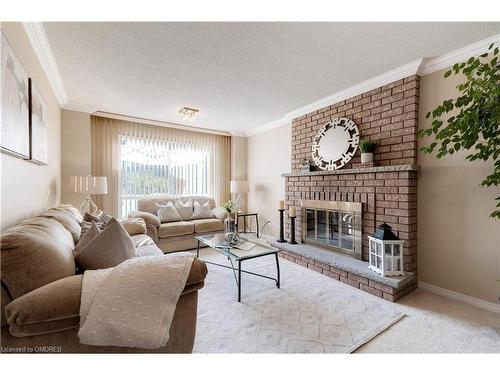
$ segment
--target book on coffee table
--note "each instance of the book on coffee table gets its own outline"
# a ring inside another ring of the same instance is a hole
[[[239,243],[233,246],[233,248],[245,251],[248,251],[255,247],[255,244],[250,242],[244,241],[240,241]]]

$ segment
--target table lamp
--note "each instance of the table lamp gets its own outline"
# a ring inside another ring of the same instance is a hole
[[[237,210],[240,211],[242,208],[243,204],[241,196],[242,193],[248,193],[249,191],[249,185],[248,181],[242,181],[232,180],[230,183],[230,192],[233,194],[237,194],[235,201]]]
[[[75,193],[87,195],[83,202],[80,208],[80,212],[83,214],[88,213],[93,215],[97,213],[98,209],[96,205],[91,198],[91,194],[107,194],[107,177],[99,176],[92,176],[90,175],[86,176],[71,176],[70,180],[71,186],[71,191]]]

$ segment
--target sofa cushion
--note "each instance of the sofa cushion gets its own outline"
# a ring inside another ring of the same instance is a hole
[[[128,234],[120,223],[114,218],[112,218],[102,232],[101,232],[87,244],[82,248],[75,252],[75,259],[80,269],[85,270],[92,270],[113,267],[123,262],[136,256],[135,245],[132,239]]]
[[[212,214],[209,202],[208,201],[201,205],[198,201],[194,201],[193,209],[193,213],[191,217],[191,219],[201,219],[212,218]]]
[[[190,234],[194,233],[194,223],[186,221],[177,221],[179,222],[166,223],[162,223],[159,228],[158,232],[159,238],[171,237]]]
[[[136,248],[136,252],[138,247],[153,245],[155,244],[153,240],[147,235],[143,234],[139,234],[135,235],[132,235],[131,237],[133,241]]]
[[[138,257],[149,256],[163,256],[164,254],[154,243],[153,245],[149,245],[138,247],[136,250],[136,254]]]
[[[83,217],[79,210],[73,206],[68,204],[64,204],[57,207],[50,209],[52,210],[61,211],[65,212],[69,214],[73,217],[73,219],[79,223],[83,220]]]
[[[72,252],[74,245],[73,237],[59,222],[54,219],[46,217],[37,217],[25,220],[12,227],[5,230],[1,235],[1,278],[11,297],[15,299],[24,294],[56,280],[75,274],[75,263]]]
[[[8,304],[5,309],[5,314],[9,325],[15,324],[19,325],[35,323],[52,320],[56,320],[79,317],[81,286],[84,275],[76,275],[57,280],[27,293]]]
[[[192,220],[191,223],[193,223],[195,228],[195,232],[198,233],[202,233],[216,231],[224,230],[224,222],[220,220],[211,218],[212,219],[200,219]]]
[[[179,221],[183,220],[177,209],[172,202],[168,202],[166,203],[168,204],[164,205],[157,204],[157,215],[160,220],[160,222],[164,223],[169,222]]]
[[[146,224],[143,218],[126,218],[124,219],[120,219],[119,221],[122,225],[128,234],[131,236],[139,234],[146,234]]]
[[[12,336],[17,337],[26,337],[47,334],[73,329],[79,327],[80,317],[72,317],[74,318],[69,318],[58,320],[47,321],[29,324],[24,324],[20,325],[14,324],[9,326],[9,331]]]
[[[190,199],[184,202],[182,200],[178,199],[179,200],[176,200],[174,204],[179,214],[182,218],[184,220],[190,220],[192,216],[193,212],[193,201]]]
[[[156,204],[166,205],[169,201],[173,203],[180,198],[179,196],[164,196],[160,197],[148,198],[138,200],[138,211],[144,212],[148,212],[154,215],[157,213]],[[215,201],[212,197],[204,196],[182,196],[181,199],[184,201],[190,199],[194,201],[197,200],[201,205],[208,201],[210,202],[210,207],[213,208],[215,207]]]
[[[81,232],[80,221],[78,221],[77,217],[68,211],[63,209],[63,210],[57,208],[53,208],[43,212],[38,215],[44,217],[52,218],[59,222],[67,231],[71,233],[75,245],[79,241]]]

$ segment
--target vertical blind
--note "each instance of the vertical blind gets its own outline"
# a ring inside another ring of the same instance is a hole
[[[207,196],[209,191],[210,159],[210,150],[208,146],[185,142],[138,138],[127,136],[120,136],[120,154],[121,158],[120,179],[120,191],[121,195],[120,216],[126,216],[130,211],[137,210],[138,199],[149,197],[166,195],[173,196],[192,195]]]
[[[93,176],[108,176],[108,194],[93,197],[99,208],[115,216],[123,217],[131,210],[136,208],[137,199],[149,196],[174,195],[207,195],[213,197],[219,205],[229,199],[231,137],[227,136],[145,124],[91,115],[91,172]]]

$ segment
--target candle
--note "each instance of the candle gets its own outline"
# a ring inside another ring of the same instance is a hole
[[[296,208],[294,207],[290,207],[289,214],[290,217],[296,217]]]
[[[279,202],[279,210],[284,210],[284,202],[285,201],[281,200]]]

